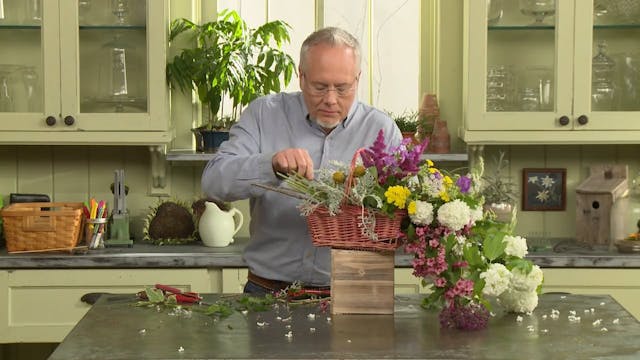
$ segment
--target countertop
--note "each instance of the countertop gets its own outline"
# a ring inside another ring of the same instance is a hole
[[[6,248],[0,249],[0,269],[59,268],[222,268],[234,268],[247,266],[242,258],[242,250],[248,242],[248,238],[238,238],[233,244],[222,248],[211,248],[198,243],[186,245],[158,246],[136,241],[132,247],[116,247],[92,250],[71,254],[62,252],[50,253],[20,253],[8,254]],[[542,246],[530,246],[529,258],[536,264],[545,268],[640,268],[640,253],[622,253],[602,247],[587,248],[568,242],[565,246],[546,247]],[[399,249],[396,253],[395,263],[397,267],[411,267],[412,256]]]
[[[365,358],[516,359],[640,359],[640,323],[609,296],[542,294],[536,311],[529,316],[505,313],[497,306],[493,307],[495,316],[489,319],[488,328],[477,331],[444,330],[439,328],[437,312],[424,310],[419,306],[421,297],[416,295],[395,296],[395,311],[393,315],[349,315],[324,313],[317,304],[297,306],[279,304],[264,312],[234,313],[228,317],[219,319],[197,311],[178,311],[166,308],[132,306],[136,298],[132,294],[102,296],[51,355],[50,360],[65,359],[223,359],[251,358],[304,359]],[[205,294],[205,300],[212,302],[223,296],[230,300],[229,295]]]

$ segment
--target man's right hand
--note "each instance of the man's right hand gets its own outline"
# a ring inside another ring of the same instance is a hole
[[[290,149],[285,149],[278,152],[272,157],[272,166],[275,174],[282,173],[286,174],[297,173],[301,176],[305,177],[310,180],[313,179],[313,162],[306,149],[294,148],[288,148]]]

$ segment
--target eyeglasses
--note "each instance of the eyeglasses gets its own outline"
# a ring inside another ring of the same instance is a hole
[[[338,97],[345,97],[351,95],[355,89],[358,80],[357,76],[352,83],[342,84],[335,86],[330,86],[326,84],[308,82],[304,73],[300,75],[305,77],[305,84],[307,85],[308,91],[311,96],[318,97],[323,97],[331,91],[335,91]]]

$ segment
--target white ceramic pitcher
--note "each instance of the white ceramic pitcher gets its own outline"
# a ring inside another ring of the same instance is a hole
[[[198,230],[204,245],[211,247],[224,247],[230,245],[234,241],[233,237],[239,230],[243,223],[243,215],[238,209],[232,208],[228,211],[223,211],[213,202],[205,202],[205,209],[199,221]]]

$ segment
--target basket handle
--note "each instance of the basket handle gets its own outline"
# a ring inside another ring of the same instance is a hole
[[[357,161],[357,159],[365,149],[366,148],[359,148],[354,154],[351,160],[350,167],[346,182],[345,183],[346,188],[345,189],[345,195],[344,200],[346,201],[350,193],[350,191],[353,185],[354,179],[354,173],[355,165]]]

